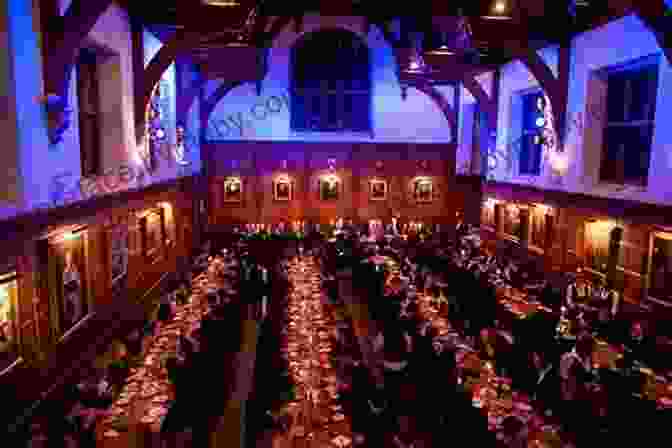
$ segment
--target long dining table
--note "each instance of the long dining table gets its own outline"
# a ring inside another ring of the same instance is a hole
[[[502,424],[506,417],[513,416],[518,418],[528,427],[529,441],[532,445],[541,447],[568,446],[567,439],[557,424],[551,422],[532,407],[530,397],[525,393],[512,388],[512,379],[496,375],[493,364],[489,361],[481,360],[477,352],[457,330],[452,326],[444,309],[440,312],[433,297],[427,294],[419,293],[417,297],[419,315],[422,321],[428,322],[438,333],[438,342],[443,345],[448,345],[455,350],[461,385],[472,395],[472,404],[481,410],[488,420],[488,429],[496,433],[501,439],[503,428]],[[391,272],[387,283],[395,284],[400,276],[399,265],[394,259],[386,257],[377,261],[385,264]]]

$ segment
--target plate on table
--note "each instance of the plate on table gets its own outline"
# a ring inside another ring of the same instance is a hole
[[[103,436],[106,438],[118,438],[120,435],[121,434],[117,431],[113,430],[108,430],[104,432]]]

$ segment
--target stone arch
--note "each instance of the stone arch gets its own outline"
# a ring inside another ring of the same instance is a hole
[[[402,89],[409,87],[413,88],[429,96],[439,108],[452,129],[453,136],[457,128],[458,122],[456,113],[452,106],[448,102],[440,91],[426,81],[416,80],[407,85],[402,85]]]
[[[201,107],[201,127],[203,130],[207,129],[210,117],[218,104],[224,97],[234,89],[247,83],[250,81],[237,81],[233,82],[225,81],[207,98],[206,98]]]

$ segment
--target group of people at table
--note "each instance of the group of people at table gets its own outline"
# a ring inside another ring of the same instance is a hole
[[[107,367],[99,369],[99,375],[82,379],[79,384],[68,386],[59,408],[65,410],[61,415],[62,421],[52,412],[44,422],[38,421],[33,425],[30,446],[49,446],[53,443],[67,447],[120,446],[156,446],[160,438],[181,447],[181,443],[176,435],[207,420],[210,409],[205,400],[200,404],[196,401],[208,395],[217,396],[217,388],[223,380],[216,375],[230,369],[211,360],[223,358],[212,355],[214,351],[228,350],[218,341],[230,333],[235,336],[227,339],[235,344],[238,335],[234,323],[239,321],[239,313],[232,309],[238,301],[237,285],[240,276],[236,257],[229,253],[215,256],[207,255],[195,263],[191,281],[176,282],[170,292],[163,295],[154,318],[148,319],[144,328],[138,328],[121,340],[115,342],[108,356],[99,360]],[[208,388],[195,389],[206,383]]]
[[[643,319],[631,320],[622,312],[619,296],[602,284],[594,287],[579,275],[560,285],[544,279],[544,274],[534,270],[532,266],[501,255],[487,255],[481,249],[477,232],[467,230],[449,244],[421,240],[413,244],[395,237],[380,239],[374,244],[359,238],[336,237],[334,253],[345,259],[350,252],[371,256],[361,276],[371,310],[380,332],[374,339],[374,348],[382,353],[388,402],[398,400],[403,414],[408,414],[412,405],[402,398],[405,389],[397,385],[415,383],[416,397],[421,383],[428,383],[425,376],[440,371],[444,379],[434,382],[421,407],[436,402],[442,388],[467,388],[474,397],[474,404],[487,411],[491,428],[504,446],[527,446],[528,442],[543,446],[584,445],[596,440],[633,440],[662,429],[669,414],[672,393],[667,372],[670,362],[661,351],[661,338],[646,334],[646,323]],[[413,378],[414,366],[425,365],[422,357],[436,361],[437,356],[445,360]],[[634,432],[624,422],[634,420],[642,430]],[[436,421],[438,410],[429,418],[415,418],[416,422]]]

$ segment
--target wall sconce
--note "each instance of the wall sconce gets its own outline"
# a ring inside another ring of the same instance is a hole
[[[501,202],[501,201],[498,200],[493,198],[487,198],[485,202],[485,207],[489,209],[494,209],[495,205]]]
[[[551,154],[551,167],[555,175],[563,176],[566,172],[568,168],[568,161],[566,156],[562,153],[555,152]]]
[[[535,208],[535,209],[539,211],[540,214],[546,215],[552,213],[553,209],[553,208],[544,204],[533,203],[535,204],[533,204]]]

